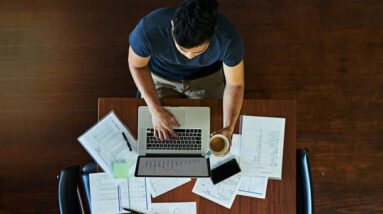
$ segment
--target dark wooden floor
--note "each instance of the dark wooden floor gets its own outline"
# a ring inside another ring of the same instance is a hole
[[[220,10],[230,18],[242,35],[246,46],[246,98],[273,99],[293,99],[297,101],[297,145],[310,149],[316,213],[383,213],[383,19],[383,0],[281,0],[277,1],[261,0],[220,0]],[[122,0],[115,1],[97,0],[92,1],[28,0],[0,0],[0,209],[0,213],[58,213],[56,176],[61,168],[75,164],[83,163],[90,159],[75,139],[97,119],[97,97],[134,97],[135,87],[129,74],[127,62],[128,34],[139,19],[154,8],[174,5],[179,1],[171,0],[132,1]]]

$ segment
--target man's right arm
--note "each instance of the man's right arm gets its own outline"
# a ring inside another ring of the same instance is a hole
[[[129,68],[133,79],[137,87],[149,108],[152,115],[153,121],[153,126],[155,130],[155,136],[161,139],[169,139],[168,132],[175,136],[175,134],[172,128],[174,124],[174,126],[179,126],[178,122],[176,121],[175,117],[168,112],[162,107],[156,91],[154,83],[151,74],[150,70],[148,68],[148,63],[151,57],[142,57],[136,54],[130,46],[128,59],[129,63]]]
[[[150,56],[145,58],[137,55],[132,49],[133,48],[129,47],[129,55],[128,59],[129,63],[129,68],[134,81],[143,98],[144,98],[150,110],[154,111],[162,108],[158,97],[155,88],[151,75],[150,71],[148,68],[148,63],[150,59]]]

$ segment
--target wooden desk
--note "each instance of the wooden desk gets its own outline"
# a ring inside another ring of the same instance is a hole
[[[237,196],[231,209],[230,210],[211,201],[192,193],[195,180],[171,191],[152,200],[154,202],[179,202],[196,201],[197,205],[198,213],[215,213],[219,214],[224,213],[296,213],[296,114],[296,108],[295,101],[265,100],[244,100],[242,108],[241,115],[273,116],[286,118],[285,137],[283,160],[282,181],[269,180],[267,190],[266,199],[259,199],[241,196]],[[100,119],[113,109],[116,113],[137,137],[137,112],[138,106],[146,105],[143,99],[127,98],[100,98],[98,104],[98,118]],[[211,131],[222,128],[222,100],[205,99],[201,100],[177,99],[165,99],[161,101],[164,106],[209,106],[211,109]],[[235,133],[238,133],[238,121],[236,127]]]

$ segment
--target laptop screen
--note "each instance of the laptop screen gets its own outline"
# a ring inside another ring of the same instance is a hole
[[[202,157],[150,157],[140,156],[138,158],[135,176],[140,177],[210,177],[210,168],[209,159]]]

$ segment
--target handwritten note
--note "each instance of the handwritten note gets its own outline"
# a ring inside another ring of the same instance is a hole
[[[242,174],[249,176],[262,176],[277,179],[281,179],[282,175],[283,145],[284,141],[285,119],[283,118],[260,117],[254,116],[241,116],[241,128],[242,136],[240,157],[240,165],[243,171]]]

